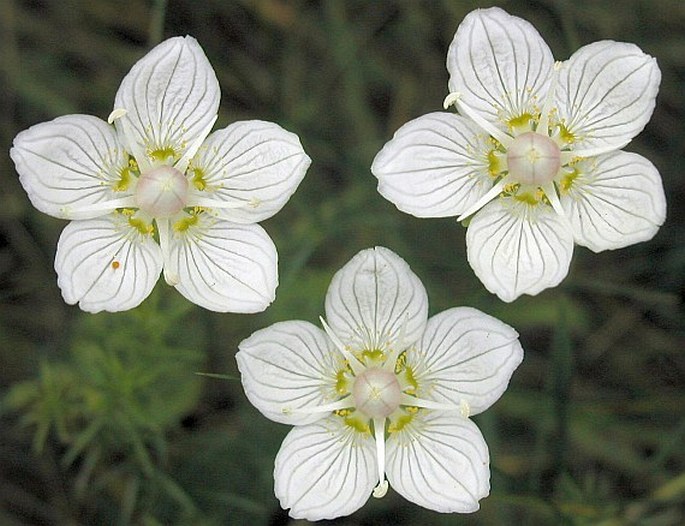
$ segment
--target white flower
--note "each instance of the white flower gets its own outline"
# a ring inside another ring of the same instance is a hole
[[[165,280],[189,300],[208,309],[223,312],[254,312],[263,310],[273,301],[278,280],[276,248],[267,233],[256,223],[273,215],[284,205],[300,183],[310,163],[297,136],[272,123],[260,121],[237,122],[209,135],[217,117],[220,89],[214,72],[198,42],[190,36],[167,39],[135,64],[119,88],[109,123],[88,115],[68,115],[32,127],[18,134],[10,153],[23,185],[35,207],[48,215],[73,220],[63,231],[58,244],[55,265],[64,300],[89,312],[126,310],[137,306],[149,295],[163,268]]]
[[[498,8],[472,11],[461,23],[450,47],[447,60],[450,93],[444,107],[455,104],[461,115],[439,112],[422,116],[404,125],[376,156],[371,170],[379,180],[378,191],[401,210],[419,217],[458,216],[459,221],[473,214],[466,235],[469,263],[486,288],[508,303],[522,294],[534,295],[559,283],[568,273],[574,242],[596,252],[621,247],[651,239],[665,219],[666,203],[659,173],[646,158],[619,150],[643,129],[652,114],[661,75],[655,60],[632,44],[604,40],[580,48],[568,61],[555,64],[549,48],[531,24]]]
[[[405,498],[427,508],[442,512],[474,512],[489,491],[489,454],[481,433],[467,416],[484,411],[502,395],[523,354],[516,331],[501,322],[470,307],[452,308],[427,320],[428,300],[423,284],[400,257],[384,247],[362,250],[334,276],[325,299],[326,322],[321,319],[325,331],[305,321],[280,322],[257,332],[242,342],[236,356],[247,398],[269,419],[297,426],[286,436],[275,462],[275,494],[293,518],[327,519],[350,514],[362,506],[371,495],[383,497],[389,484]]]

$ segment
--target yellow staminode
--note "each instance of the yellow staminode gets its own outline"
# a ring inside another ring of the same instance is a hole
[[[192,214],[185,216],[181,219],[175,222],[173,226],[173,230],[179,233],[187,232],[189,228],[197,224],[199,220],[199,213],[192,213]]]
[[[152,159],[156,161],[162,162],[166,162],[170,159],[175,159],[177,155],[173,147],[168,146],[160,148],[157,148],[148,152],[148,156]]]
[[[204,171],[200,168],[191,168],[190,172],[192,173],[192,177],[191,182],[197,190],[204,191],[207,187],[207,183],[205,179],[205,175]]]

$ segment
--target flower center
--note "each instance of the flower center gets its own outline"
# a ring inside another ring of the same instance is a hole
[[[371,418],[385,418],[395,411],[399,406],[401,395],[401,389],[395,374],[377,367],[373,367],[365,370],[356,377],[354,383],[352,390],[352,394],[356,408]]]
[[[153,217],[168,217],[177,213],[185,207],[187,202],[189,185],[185,176],[176,168],[169,166],[161,166],[145,172],[140,175],[135,192],[135,199],[138,206],[141,210]]]
[[[533,132],[526,132],[516,138],[507,151],[507,160],[509,172],[513,182],[525,184],[543,185],[552,181],[561,166],[560,156],[560,150],[557,144],[547,136]]]

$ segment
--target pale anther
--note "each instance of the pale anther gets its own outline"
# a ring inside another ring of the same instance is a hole
[[[118,108],[113,110],[110,114],[107,119],[108,124],[113,124],[114,121],[119,119],[124,116],[128,113],[128,110],[127,110],[123,108]]]
[[[460,98],[461,94],[457,92],[453,92],[448,94],[445,98],[443,103],[443,107],[445,110],[457,102],[458,99]]]
[[[387,493],[389,485],[387,480],[384,480],[378,484],[374,489],[373,492],[373,496],[376,498],[380,498],[384,497]]]

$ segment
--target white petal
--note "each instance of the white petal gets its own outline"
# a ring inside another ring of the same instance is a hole
[[[178,275],[177,290],[190,301],[207,309],[219,312],[249,313],[263,311],[274,299],[278,280],[276,248],[267,233],[258,225],[242,225],[221,220],[203,212],[197,217],[197,221],[182,232],[174,231],[170,239],[169,264]]]
[[[413,120],[402,126],[375,157],[371,170],[378,179],[378,192],[393,203],[402,211],[418,217],[446,217],[459,215],[488,191],[493,184],[488,172],[487,156],[492,145],[480,129],[469,120],[457,115],[446,113],[432,113]]]
[[[201,175],[203,180],[196,183],[196,196],[204,199],[203,205],[211,207],[224,219],[241,223],[253,223],[269,218],[282,208],[297,188],[311,162],[301,146],[298,136],[273,123],[256,120],[237,122],[210,135],[204,143],[191,164],[191,178]],[[197,191],[202,186],[206,191]]]
[[[115,122],[131,152],[144,151],[148,153],[172,149],[174,159],[178,160],[191,145],[204,138],[209,132],[208,128],[217,116],[220,94],[219,84],[211,66],[198,42],[190,36],[170,38],[154,48],[135,64],[123,80],[115,98],[114,108],[127,110],[126,114]]]
[[[55,268],[58,275],[58,284],[67,303],[74,304],[78,302],[81,309],[90,312],[108,311],[112,312],[128,310],[137,306],[149,295],[158,279],[162,268],[162,258],[159,246],[149,234],[142,234],[128,223],[128,219],[122,214],[115,213],[102,217],[88,220],[72,222],[65,227],[59,239],[55,261]]]
[[[642,130],[652,115],[661,75],[655,59],[645,54],[634,44],[605,41],[585,45],[577,51],[563,64],[555,96],[559,119],[576,138],[572,145],[573,149],[621,148]]]
[[[17,135],[10,153],[20,177],[20,182],[27,192],[32,203],[38,210],[56,217],[72,219],[85,219],[104,215],[114,210],[84,211],[79,210],[90,205],[123,197],[127,192],[115,192],[113,187],[120,180],[120,171],[128,165],[128,157],[118,140],[114,128],[98,118],[85,115],[67,115],[48,122],[35,125]]]
[[[423,507],[443,513],[470,513],[479,509],[479,500],[489,495],[489,456],[487,446],[478,428],[468,419],[454,413],[419,410],[412,420],[399,431],[391,434],[387,441],[387,477],[392,487],[405,498]]]
[[[596,252],[609,249],[616,249],[651,239],[666,219],[666,200],[660,176],[653,164],[642,156],[632,153],[618,151],[595,158],[592,163],[578,163],[581,174],[573,180],[569,189],[562,193],[561,201],[572,225],[576,243],[587,247]],[[588,168],[586,173],[581,172],[584,165]]]
[[[463,102],[488,121],[499,124],[527,113],[534,115],[540,110],[549,89],[554,58],[549,48],[535,28],[525,20],[510,15],[501,9],[494,7],[487,9],[478,9],[468,14],[461,23],[449,48],[447,59],[447,68],[450,73],[449,87],[451,92],[460,92]]]
[[[326,296],[325,309],[328,323],[337,337],[352,350],[385,350],[403,348],[417,340],[423,332],[427,319],[428,300],[424,286],[405,261],[387,248],[378,247],[360,251],[333,277]]]
[[[338,399],[336,391],[336,372],[344,367],[342,360],[335,361],[339,355],[323,331],[309,322],[301,321],[287,321],[278,323],[256,332],[240,343],[236,358],[245,392],[250,402],[268,418],[277,422],[299,425],[316,421],[328,413],[300,413],[292,411],[303,408],[315,408]]]
[[[284,510],[290,508],[289,514],[295,518],[302,518],[313,521],[349,515],[364,505],[377,481],[374,441],[369,433],[361,433],[344,424],[343,417],[330,416],[315,423],[294,428],[286,437],[276,457],[274,474],[275,484],[275,494]]]
[[[550,207],[542,204],[534,206],[519,202],[512,198],[500,198],[487,205],[473,217],[466,234],[468,260],[475,273],[488,290],[507,303],[524,294],[535,295],[547,288],[555,286],[567,275],[573,249],[573,237],[567,222]]]
[[[461,307],[447,310],[429,319],[424,335],[416,347],[407,351],[407,364],[413,366],[413,373],[418,385],[416,396],[463,407],[466,403],[470,414],[478,414],[492,405],[505,391],[511,376],[523,359],[523,350],[518,340],[518,334],[514,329],[502,322],[473,308]]]

